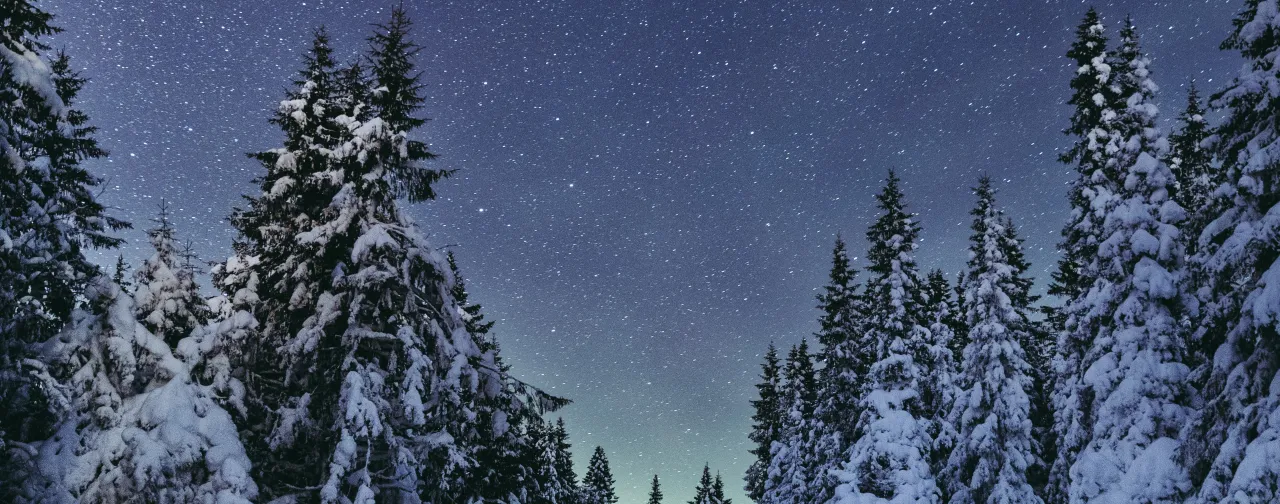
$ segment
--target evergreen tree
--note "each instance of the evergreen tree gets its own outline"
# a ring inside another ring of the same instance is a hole
[[[703,472],[698,485],[695,490],[695,497],[687,504],[717,504],[714,495],[714,483],[709,468],[709,464],[705,464]]]
[[[750,402],[754,408],[753,421],[753,428],[748,438],[756,445],[751,452],[756,458],[747,470],[745,479],[746,483],[745,489],[752,500],[760,502],[764,495],[771,461],[770,455],[773,443],[780,440],[783,412],[781,408],[781,388],[782,382],[781,369],[776,349],[770,342],[762,367],[761,381],[756,386],[759,398]]]
[[[453,293],[449,266],[399,208],[398,198],[417,202],[434,196],[429,184],[446,174],[420,165],[430,157],[421,143],[408,137],[422,121],[411,116],[421,103],[405,14],[397,8],[389,25],[380,26],[370,49],[371,80],[363,83],[359,67],[337,70],[325,33],[318,31],[300,77],[273,120],[285,133],[284,148],[254,154],[268,170],[260,182],[262,191],[231,219],[239,232],[236,257],[215,274],[229,298],[249,301],[262,326],[244,358],[249,392],[248,439],[261,469],[259,481],[267,498],[295,497],[326,502],[414,499],[437,502],[510,497],[526,490],[491,478],[488,456],[507,462],[528,451],[520,421],[566,403],[513,379],[501,366],[494,351],[483,349],[468,331]],[[533,477],[532,468],[502,466],[514,479]]]
[[[1248,62],[1240,74],[1210,100],[1214,107],[1226,110],[1224,121],[1215,129],[1214,154],[1222,160],[1227,184],[1223,186],[1225,209],[1203,230],[1198,268],[1205,277],[1205,305],[1196,344],[1212,359],[1200,365],[1195,374],[1203,402],[1182,438],[1184,444],[1182,456],[1197,488],[1189,502],[1271,502],[1280,498],[1277,488],[1280,472],[1273,455],[1280,449],[1280,354],[1277,350],[1275,316],[1280,309],[1280,302],[1274,294],[1274,270],[1280,251],[1270,230],[1276,227],[1277,202],[1280,198],[1280,163],[1276,154],[1277,124],[1280,119],[1280,90],[1269,84],[1280,78],[1275,62],[1280,53],[1280,24],[1273,1],[1246,0],[1244,10],[1235,18],[1233,31],[1221,47],[1239,51]]]
[[[130,290],[131,284],[127,279],[129,268],[123,257],[123,254],[118,254],[117,260],[112,277],[112,281],[121,287],[121,289],[126,291]]]
[[[1224,182],[1223,173],[1214,167],[1212,154],[1205,144],[1211,133],[1202,108],[1197,88],[1192,83],[1188,89],[1186,109],[1178,116],[1181,127],[1178,132],[1169,136],[1170,150],[1166,162],[1176,179],[1176,190],[1173,198],[1188,214],[1187,220],[1182,224],[1188,256],[1196,254],[1200,230],[1222,210],[1213,196],[1214,191]]]
[[[1104,117],[1115,114],[1121,104],[1110,83],[1112,67],[1108,64],[1106,31],[1095,9],[1090,8],[1076,31],[1076,40],[1067,54],[1075,70],[1071,82],[1072,95],[1068,103],[1075,107],[1069,126],[1065,131],[1075,143],[1060,157],[1060,161],[1073,167],[1077,173],[1068,190],[1068,198],[1071,208],[1070,219],[1062,231],[1063,239],[1059,246],[1061,256],[1048,292],[1064,300],[1076,299],[1086,293],[1096,275],[1097,248],[1103,240],[1100,229],[1102,216],[1090,205],[1097,194],[1114,194],[1117,179],[1114,170],[1105,167],[1103,144],[1107,141]],[[1072,313],[1068,302],[1063,308],[1048,311],[1048,319],[1057,339],[1054,361],[1054,437],[1057,441],[1057,450],[1050,465],[1049,483],[1046,489],[1047,500],[1054,504],[1066,502],[1070,478],[1069,469],[1080,449],[1088,443],[1092,412],[1087,409],[1091,399],[1075,395],[1082,389],[1078,382],[1084,371],[1081,362],[1090,341],[1074,339],[1082,332],[1076,330],[1075,320],[1080,314]]]
[[[876,196],[881,213],[868,232],[870,271],[872,275],[867,284],[867,330],[871,339],[877,342],[876,362],[871,366],[857,426],[857,437],[840,478],[843,482],[836,490],[835,503],[883,501],[937,503],[941,497],[930,466],[934,439],[931,434],[937,427],[932,418],[938,413],[929,409],[929,401],[941,395],[936,383],[925,383],[942,370],[930,367],[938,354],[950,352],[937,343],[924,324],[923,280],[916,269],[914,254],[919,229],[906,207],[896,174],[890,172],[883,190]]]
[[[962,287],[958,284],[953,287],[941,270],[936,269],[927,274],[925,288],[925,297],[932,308],[930,320],[932,324],[942,324],[952,335],[947,346],[952,351],[953,359],[958,362],[962,357],[963,348],[967,346],[968,340],[964,324],[955,295],[959,294],[962,298]]]
[[[719,473],[717,473],[711,489],[711,498],[712,504],[732,504],[730,499],[726,499],[724,492],[724,484]]]
[[[663,495],[661,491],[658,476],[655,474],[652,481],[647,504],[662,504]]]
[[[157,225],[147,231],[154,253],[135,274],[136,287],[134,291],[135,315],[150,332],[160,337],[173,348],[177,347],[178,341],[188,336],[192,330],[208,321],[212,317],[207,303],[201,295],[191,266],[184,264],[176,243],[175,231],[170,222],[167,203],[161,200],[158,215],[153,221]]]
[[[38,444],[37,477],[24,479],[19,502],[133,502],[178,503],[194,502],[249,503],[258,493],[249,473],[251,467],[230,415],[210,399],[211,392],[191,379],[188,365],[171,354],[168,346],[133,317],[132,299],[106,278],[101,276],[86,290],[87,306],[74,314],[71,322],[61,334],[44,345],[52,374],[45,375],[66,411],[51,438]]]
[[[763,498],[760,502],[769,503],[811,503],[813,495],[811,467],[809,464],[811,443],[814,432],[811,428],[814,408],[817,398],[817,383],[812,359],[806,341],[802,340],[800,344],[790,349],[787,359],[781,405],[784,409],[779,435],[779,441],[773,443],[770,453],[770,465]],[[707,472],[707,483],[710,484],[710,476]]]
[[[597,446],[589,462],[587,470],[583,477],[581,491],[581,504],[616,504],[618,499],[614,488],[615,482],[610,470],[608,460],[602,447]]]
[[[527,499],[520,501],[535,504],[575,504],[578,491],[571,463],[566,470],[559,462],[569,458],[567,439],[567,434],[563,434],[563,421],[559,422],[558,426],[553,426],[541,420],[530,422],[526,428],[529,449],[533,451],[531,458],[535,461],[531,465],[536,469],[532,478],[532,488]]]
[[[577,487],[577,477],[573,465],[567,431],[563,419],[557,419],[556,426],[552,432],[551,437],[554,453],[554,466],[563,488],[573,489]]]
[[[995,205],[995,192],[988,177],[983,177],[974,191],[979,201],[971,213],[974,217],[963,299],[966,326],[970,328],[970,341],[964,350],[958,392],[949,417],[958,431],[957,440],[941,475],[948,487],[951,504],[1020,502],[1041,503],[1027,479],[1028,470],[1035,460],[1029,392],[1034,383],[1021,343],[1027,339],[1026,298],[1019,296],[1018,276],[1023,272],[1007,260],[1006,251],[1021,244],[1008,242],[1007,220]]]
[[[49,63],[41,56],[48,48],[43,39],[59,30],[51,24],[52,16],[27,0],[0,1],[0,209],[0,279],[0,403],[6,406],[0,410],[0,501],[10,497],[9,493],[25,475],[30,453],[24,444],[47,436],[56,420],[56,408],[38,376],[46,373],[33,345],[50,339],[69,319],[80,292],[99,269],[81,254],[84,247],[113,248],[122,241],[107,234],[128,224],[107,215],[95,195],[102,181],[83,168],[82,162],[107,156],[93,137],[96,130],[85,113],[75,107],[75,98],[87,81],[71,69],[68,55],[58,52]]]
[[[487,350],[497,348],[496,341],[489,338],[489,333],[496,322],[490,321],[485,323],[481,305],[469,303],[469,295],[463,278],[459,271],[455,257],[452,252],[448,252],[446,258],[455,282],[450,291],[462,312],[467,331],[477,339],[478,344],[484,347],[488,346]]]
[[[1112,69],[1111,90],[1127,104],[1104,120],[1106,144],[1101,158],[1107,171],[1123,174],[1123,183],[1113,192],[1095,194],[1090,206],[1101,214],[1096,278],[1089,290],[1069,301],[1068,311],[1076,315],[1071,340],[1087,343],[1073,395],[1080,398],[1080,409],[1089,412],[1089,440],[1071,463],[1068,497],[1072,502],[1105,501],[1128,502],[1169,502],[1178,500],[1191,484],[1184,470],[1173,462],[1179,446],[1177,437],[1187,415],[1186,366],[1182,363],[1184,332],[1180,323],[1184,300],[1183,251],[1178,226],[1185,213],[1169,196],[1174,176],[1161,161],[1168,143],[1156,123],[1156,107],[1152,104],[1157,87],[1149,78],[1148,59],[1142,54],[1135,29],[1127,18],[1118,50],[1108,61]]]
[[[818,300],[822,315],[820,319],[820,330],[815,336],[821,347],[818,359],[822,365],[818,380],[818,396],[809,428],[813,432],[810,446],[805,449],[811,466],[808,472],[814,479],[808,484],[813,502],[827,502],[838,483],[831,474],[842,464],[854,434],[858,403],[866,373],[874,353],[873,344],[860,329],[861,323],[862,301],[856,292],[856,269],[851,266],[844,241],[838,236],[833,251],[829,280]]]
[[[922,400],[930,425],[929,434],[933,440],[930,463],[935,476],[941,473],[957,440],[958,433],[948,413],[955,400],[958,371],[953,347],[956,338],[953,328],[955,313],[959,311],[952,303],[950,297],[952,290],[941,270],[933,270],[926,278],[923,296],[925,303],[924,321],[928,323],[932,351],[926,354],[929,359],[923,362],[929,373],[926,377]],[[948,498],[947,488],[940,485],[939,489],[944,500]]]

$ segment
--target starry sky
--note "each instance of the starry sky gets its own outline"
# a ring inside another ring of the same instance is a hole
[[[735,501],[746,504],[740,480],[749,462],[750,406],[761,355],[771,340],[785,348],[817,329],[814,295],[826,280],[831,244],[842,232],[856,255],[865,250],[864,232],[875,214],[873,196],[888,168],[899,170],[911,208],[921,214],[920,264],[955,274],[964,263],[971,187],[982,172],[990,174],[1022,231],[1042,289],[1066,213],[1065,186],[1072,172],[1054,160],[1066,139],[1069,63],[1063,55],[1088,4],[1078,1],[628,1],[405,0],[419,43],[429,122],[420,135],[439,156],[436,166],[460,171],[438,187],[439,199],[409,210],[437,245],[455,250],[475,300],[483,303],[518,377],[575,400],[564,412],[581,473],[595,444],[608,450],[622,504],[643,503],[651,474],[659,474],[669,503],[690,499],[703,463],[722,473]],[[224,219],[261,169],[243,153],[277,146],[282,135],[266,121],[298,68],[314,27],[326,24],[339,56],[349,62],[365,49],[371,23],[385,21],[393,0],[41,0],[66,32],[52,39],[92,81],[80,98],[112,155],[90,167],[109,181],[101,198],[142,229],[161,198],[171,201],[179,232],[208,260],[227,256],[233,234]],[[1217,50],[1242,2],[1238,0],[1094,1],[1113,33],[1126,13],[1133,13],[1153,65],[1166,123],[1182,108],[1187,82],[1215,91],[1240,67],[1237,55]],[[149,251],[141,229],[126,233],[125,258],[137,264]],[[113,264],[115,251],[95,258]]]

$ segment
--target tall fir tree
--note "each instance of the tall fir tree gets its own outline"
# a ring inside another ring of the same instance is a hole
[[[647,504],[662,504],[663,494],[661,490],[658,476],[655,474],[652,480],[651,487],[648,496]]]
[[[66,328],[43,346],[43,354],[49,363],[49,389],[55,392],[66,409],[51,438],[35,445],[38,451],[35,476],[23,479],[17,502],[151,502],[158,503],[215,502],[231,504],[249,504],[258,494],[250,473],[251,465],[230,415],[215,403],[212,391],[192,378],[188,364],[171,353],[169,346],[133,317],[132,299],[105,276],[100,276],[85,290],[86,306],[76,311]]]
[[[874,352],[874,343],[867,338],[861,328],[862,299],[858,294],[856,280],[857,271],[852,265],[843,239],[837,236],[832,255],[832,264],[828,281],[818,299],[821,312],[819,332],[815,336],[821,347],[817,358],[822,368],[819,372],[817,400],[809,426],[812,432],[811,444],[804,450],[808,454],[809,474],[813,479],[809,484],[812,502],[827,502],[838,483],[832,473],[843,464],[854,435],[859,400],[867,371],[870,366]]]
[[[1170,149],[1166,162],[1176,179],[1176,191],[1173,191],[1174,199],[1187,213],[1188,217],[1182,225],[1188,256],[1194,255],[1198,249],[1197,244],[1200,232],[1222,210],[1213,192],[1224,182],[1223,172],[1215,167],[1212,153],[1205,143],[1211,133],[1196,85],[1192,84],[1188,87],[1186,107],[1178,118],[1181,128],[1169,137]]]
[[[713,481],[709,467],[709,464],[705,464],[701,477],[695,491],[694,498],[687,504],[714,504],[713,495]]]
[[[1184,443],[1182,459],[1189,468],[1196,490],[1189,502],[1272,502],[1280,498],[1277,488],[1280,472],[1273,455],[1280,450],[1280,352],[1276,347],[1276,313],[1280,312],[1280,302],[1274,294],[1276,263],[1280,250],[1273,238],[1280,192],[1280,147],[1275,126],[1280,119],[1280,88],[1274,85],[1280,77],[1275,63],[1280,54],[1280,25],[1274,1],[1245,0],[1242,12],[1235,18],[1233,31],[1221,48],[1241,52],[1247,63],[1237,76],[1211,99],[1211,105],[1227,112],[1214,133],[1214,153],[1222,161],[1226,182],[1223,186],[1224,207],[1220,215],[1208,224],[1201,235],[1197,269],[1206,279],[1203,298],[1206,302],[1195,341],[1209,359],[1196,370],[1196,384],[1203,402],[1182,437]]]
[[[157,216],[153,221],[156,226],[146,231],[154,251],[135,274],[135,288],[133,293],[135,305],[135,314],[141,323],[153,334],[160,337],[173,348],[177,348],[177,342],[190,335],[191,331],[209,321],[212,315],[210,308],[200,293],[194,272],[189,265],[185,264],[177,247],[176,232],[169,218],[168,204],[162,199]]]
[[[565,488],[573,489],[577,488],[577,477],[574,468],[570,449],[571,445],[568,441],[568,436],[566,427],[562,418],[557,419],[556,425],[551,435],[555,455],[554,462],[556,472],[560,479],[561,485]]]
[[[1020,243],[1007,241],[1006,220],[995,204],[995,192],[989,177],[983,176],[974,191],[979,200],[971,213],[974,217],[966,276],[963,282],[963,310],[970,340],[964,350],[957,394],[950,414],[957,431],[957,440],[940,477],[947,483],[951,504],[992,504],[1005,502],[1036,503],[1042,502],[1027,479],[1029,469],[1035,462],[1030,393],[1034,384],[1022,345],[1031,324],[1025,317],[1027,309],[1025,297],[1019,296],[1021,271],[1005,255],[1010,247],[1019,247]]]
[[[56,420],[57,408],[39,376],[48,374],[33,345],[50,339],[68,321],[79,295],[99,269],[82,255],[84,247],[113,248],[122,242],[108,233],[128,226],[125,222],[109,216],[96,196],[103,181],[86,170],[81,163],[107,156],[97,143],[87,115],[75,106],[76,97],[87,81],[71,68],[69,57],[60,51],[46,62],[46,37],[60,30],[51,24],[52,16],[28,0],[0,1],[0,209],[0,280],[0,402],[6,406],[0,412],[0,501],[27,474],[30,450],[24,449],[25,444],[46,437]]]
[[[791,348],[787,358],[781,404],[783,413],[778,441],[771,446],[770,461],[762,503],[811,503],[814,490],[810,463],[813,434],[812,425],[813,413],[817,399],[817,380],[807,341],[802,340],[800,344]],[[707,472],[708,485],[711,483]]]
[[[958,338],[954,330],[958,309],[952,302],[950,295],[952,288],[941,271],[935,269],[926,276],[924,287],[924,319],[932,337],[928,361],[923,362],[931,372],[927,378],[928,384],[922,397],[925,411],[930,415],[930,435],[933,440],[931,452],[931,467],[935,476],[941,473],[957,440],[957,431],[948,413],[955,399],[958,370],[953,341]],[[943,499],[949,499],[947,489],[940,484]]]
[[[771,461],[772,444],[780,440],[783,412],[781,408],[782,379],[781,368],[776,348],[771,342],[765,355],[760,380],[756,385],[758,398],[751,401],[754,411],[752,419],[754,427],[748,436],[754,445],[751,452],[755,459],[747,470],[745,478],[745,489],[752,500],[760,502],[764,495]]]
[[[581,504],[616,504],[618,500],[615,489],[615,481],[610,469],[607,457],[602,447],[597,446],[588,464],[587,470],[584,474],[581,487]]]
[[[409,22],[402,9],[395,9],[389,24],[379,26],[370,47],[371,80],[364,81],[357,66],[338,71],[324,31],[317,32],[300,78],[273,120],[286,134],[283,148],[255,154],[268,171],[259,181],[262,191],[231,219],[240,234],[236,257],[219,273],[228,297],[253,301],[262,326],[244,360],[250,399],[246,433],[260,468],[259,479],[267,498],[296,497],[323,502],[418,499],[430,502],[482,500],[488,491],[510,492],[503,484],[490,486],[479,460],[491,448],[501,455],[525,453],[518,420],[565,404],[513,379],[468,331],[451,289],[453,282],[446,260],[401,211],[397,200],[422,201],[435,195],[430,185],[448,173],[421,166],[431,156],[411,134],[423,121],[412,116],[422,102],[411,57],[416,48],[407,38]],[[471,421],[487,411],[497,415],[488,421]],[[510,474],[532,477],[532,469],[520,468]],[[244,293],[245,286],[256,283],[257,293]]]
[[[1149,61],[1142,52],[1135,27],[1128,18],[1120,33],[1120,47],[1107,61],[1112,70],[1111,90],[1126,104],[1104,119],[1105,143],[1102,158],[1106,171],[1118,174],[1122,181],[1113,192],[1098,192],[1090,204],[1102,216],[1094,282],[1087,291],[1068,301],[1068,309],[1076,317],[1070,338],[1086,344],[1074,396],[1081,398],[1080,409],[1089,412],[1089,440],[1071,462],[1068,496],[1071,502],[1105,501],[1147,503],[1179,501],[1190,488],[1189,476],[1174,460],[1179,449],[1178,436],[1188,414],[1187,368],[1183,362],[1185,331],[1180,322],[1185,308],[1183,250],[1178,225],[1186,213],[1170,198],[1174,177],[1162,161],[1169,144],[1156,123],[1157,109],[1153,103],[1158,87],[1150,80]]]
[[[1091,205],[1097,195],[1114,193],[1117,182],[1115,173],[1104,166],[1104,146],[1107,141],[1103,118],[1116,113],[1120,104],[1110,81],[1112,69],[1108,61],[1106,31],[1096,10],[1090,8],[1076,30],[1076,39],[1067,54],[1073,65],[1072,95],[1068,102],[1074,109],[1069,125],[1064,132],[1074,140],[1072,146],[1060,156],[1060,161],[1074,168],[1076,175],[1068,190],[1068,199],[1071,209],[1069,220],[1063,229],[1059,251],[1061,255],[1048,292],[1064,301],[1062,308],[1048,310],[1048,319],[1057,339],[1054,357],[1054,384],[1053,401],[1056,449],[1050,464],[1049,481],[1045,493],[1049,504],[1066,503],[1070,468],[1080,449],[1088,443],[1092,414],[1088,407],[1093,399],[1076,395],[1081,389],[1079,382],[1084,370],[1080,365],[1090,341],[1077,339],[1078,313],[1072,313],[1068,301],[1080,297],[1092,286],[1097,270],[1097,248],[1103,240],[1100,229],[1102,216]]]
[[[720,474],[717,472],[716,476],[712,484],[711,493],[711,498],[712,504],[732,504],[730,499],[725,496],[724,489],[724,484]]]
[[[935,411],[930,411],[927,401],[940,391],[935,390],[938,369],[931,367],[936,355],[949,352],[944,345],[937,345],[924,323],[923,279],[917,270],[914,257],[919,228],[908,211],[896,174],[891,171],[877,199],[881,214],[868,230],[870,278],[866,287],[868,301],[866,329],[877,344],[875,362],[870,369],[857,427],[857,437],[840,477],[843,483],[836,489],[835,503],[884,501],[933,503],[942,498],[931,468]]]
[[[963,348],[968,344],[967,334],[957,300],[956,295],[962,296],[961,280],[954,286],[948,281],[944,273],[940,269],[936,269],[927,274],[925,288],[925,297],[932,308],[930,319],[931,324],[942,324],[952,335],[947,346],[952,352],[953,358],[957,363],[962,357]]]

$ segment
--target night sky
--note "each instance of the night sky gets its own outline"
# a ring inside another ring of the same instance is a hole
[[[563,411],[581,473],[594,445],[606,447],[623,504],[642,504],[651,474],[659,473],[669,503],[688,500],[704,462],[722,472],[736,502],[746,504],[740,480],[749,462],[750,406],[761,355],[771,339],[784,348],[817,330],[814,296],[826,279],[832,242],[842,232],[857,255],[865,251],[864,233],[875,213],[873,195],[890,167],[900,171],[911,208],[921,214],[920,264],[955,274],[965,261],[971,186],[984,171],[996,179],[1002,201],[1021,228],[1042,289],[1066,212],[1065,185],[1072,171],[1054,161],[1066,144],[1070,66],[1064,55],[1088,3],[1059,1],[852,2],[686,1],[410,1],[431,120],[420,134],[440,156],[434,166],[460,170],[437,188],[440,198],[409,210],[437,245],[455,250],[474,299],[484,305],[517,376],[576,402]],[[326,24],[339,55],[348,61],[364,50],[371,23],[386,21],[393,0],[42,0],[67,32],[52,39],[92,81],[80,98],[112,156],[90,167],[110,180],[102,199],[143,229],[161,197],[172,201],[179,231],[208,260],[227,256],[233,235],[224,219],[262,169],[243,153],[278,146],[282,136],[267,120],[298,68],[314,27]],[[1114,36],[1124,14],[1133,13],[1152,63],[1166,123],[1181,110],[1188,81],[1216,91],[1242,62],[1217,48],[1242,0],[1186,0],[1172,2],[1096,2]],[[139,228],[122,251],[136,265],[150,250]],[[114,251],[94,258],[113,264]]]

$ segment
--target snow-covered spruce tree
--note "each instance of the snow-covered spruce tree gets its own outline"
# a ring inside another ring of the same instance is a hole
[[[526,498],[519,501],[528,504],[574,504],[578,489],[573,481],[566,481],[566,475],[570,480],[574,479],[571,466],[568,474],[561,475],[557,461],[562,457],[567,457],[567,442],[563,446],[557,435],[557,427],[543,421],[534,421],[526,425],[527,440],[526,449],[530,450],[531,464],[536,469],[529,483],[530,489]],[[561,421],[560,429],[564,428]]]
[[[80,291],[98,269],[81,254],[84,247],[112,248],[121,242],[107,233],[128,225],[107,215],[94,194],[102,181],[85,170],[80,162],[107,155],[98,145],[87,115],[74,107],[76,95],[87,81],[71,70],[68,56],[60,52],[47,63],[41,53],[49,48],[41,40],[59,30],[50,24],[52,16],[26,0],[0,1],[0,207],[7,210],[0,213],[0,405],[0,474],[0,500],[4,500],[24,477],[31,452],[25,443],[46,437],[57,416],[38,375],[45,374],[31,345],[48,340],[67,322]]]
[[[941,497],[931,466],[935,411],[928,411],[927,405],[936,383],[927,383],[937,371],[928,367],[938,352],[950,352],[942,345],[936,344],[924,323],[923,281],[916,268],[914,254],[919,227],[907,211],[897,176],[890,171],[883,190],[876,196],[881,213],[868,232],[870,271],[872,275],[868,282],[866,328],[871,339],[877,342],[876,361],[870,368],[850,458],[839,475],[841,483],[832,502],[839,504],[886,502],[936,503]]]
[[[732,504],[731,499],[726,498],[724,491],[724,484],[720,474],[717,472],[716,476],[711,488],[711,498],[712,504]]]
[[[821,347],[817,358],[822,367],[819,372],[817,400],[809,427],[812,431],[812,439],[806,451],[810,467],[808,473],[812,479],[808,484],[812,501],[819,504],[828,500],[838,483],[833,474],[847,458],[847,451],[853,439],[859,401],[862,391],[864,378],[872,360],[874,343],[868,340],[861,330],[862,301],[856,290],[856,269],[852,267],[843,239],[838,236],[832,254],[832,264],[828,283],[818,298],[821,314],[819,331],[815,336]]]
[[[1093,419],[1089,409],[1092,399],[1078,396],[1083,369],[1080,362],[1091,341],[1075,339],[1081,332],[1075,330],[1080,313],[1072,313],[1068,300],[1079,298],[1092,286],[1096,271],[1097,248],[1101,242],[1101,216],[1092,206],[1093,199],[1104,194],[1113,194],[1117,185],[1116,174],[1104,166],[1103,147],[1107,142],[1104,117],[1115,114],[1119,104],[1110,82],[1112,69],[1107,60],[1107,34],[1096,10],[1090,8],[1077,29],[1077,38],[1067,53],[1075,70],[1071,83],[1072,95],[1068,103],[1075,107],[1069,126],[1063,131],[1073,139],[1073,145],[1060,156],[1060,161],[1074,168],[1076,175],[1068,190],[1068,199],[1071,209],[1070,217],[1062,232],[1063,239],[1059,246],[1060,257],[1048,292],[1064,301],[1064,307],[1048,310],[1048,319],[1057,339],[1054,360],[1053,424],[1057,448],[1050,463],[1049,482],[1045,491],[1046,500],[1051,504],[1066,503],[1069,483],[1069,469],[1080,449],[1088,443]]]
[[[76,311],[66,329],[43,345],[43,355],[67,409],[51,438],[38,444],[37,477],[25,480],[19,502],[58,503],[88,502],[221,503],[247,503],[258,493],[249,472],[250,464],[230,415],[212,400],[207,390],[191,378],[187,364],[172,355],[168,345],[133,317],[132,299],[104,276],[96,278],[85,292],[86,306]]]
[[[971,212],[974,216],[962,305],[970,340],[964,351],[957,393],[949,416],[958,433],[955,444],[940,478],[947,483],[951,504],[1042,503],[1026,479],[1035,458],[1029,392],[1033,384],[1021,344],[1026,339],[1029,323],[1025,318],[1026,305],[1017,308],[1019,271],[1006,257],[1006,219],[996,205],[990,179],[984,176],[974,190],[979,202]]]
[[[924,397],[925,411],[930,412],[931,428],[929,433],[934,442],[931,451],[931,467],[935,475],[941,474],[956,440],[957,432],[948,415],[956,393],[956,380],[958,375],[957,360],[952,349],[952,342],[956,337],[953,327],[957,307],[953,305],[950,296],[952,290],[943,273],[935,269],[927,275],[924,287],[924,321],[928,323],[932,343],[927,367],[930,371]],[[944,499],[948,498],[947,489],[939,485]]]
[[[169,218],[168,205],[163,199],[159,206],[158,216],[152,221],[157,225],[147,231],[154,252],[134,275],[136,288],[133,293],[135,305],[135,316],[151,333],[162,338],[172,348],[176,348],[179,340],[188,336],[193,329],[209,321],[212,314],[207,302],[201,295],[193,271],[185,265],[177,247],[175,231]]]
[[[411,116],[420,105],[416,75],[408,61],[415,47],[406,39],[409,23],[398,9],[389,24],[380,28],[370,50],[371,81],[362,85],[358,70],[336,71],[326,36],[318,31],[301,77],[273,120],[285,130],[285,147],[255,155],[268,171],[260,180],[262,191],[231,219],[240,232],[236,257],[218,272],[229,297],[255,299],[253,309],[262,325],[245,359],[249,397],[248,439],[261,469],[259,480],[268,498],[292,496],[324,502],[417,499],[427,502],[470,501],[487,488],[472,484],[482,441],[507,437],[511,410],[539,411],[564,404],[512,379],[469,333],[451,293],[452,281],[446,259],[427,243],[419,228],[400,212],[397,198],[419,201],[434,195],[429,185],[446,173],[421,166],[429,156],[422,143],[408,137],[422,121]],[[488,402],[503,405],[491,422],[472,422]],[[256,282],[257,293],[242,292]]]
[[[1227,112],[1211,139],[1225,172],[1227,184],[1221,189],[1226,209],[1201,233],[1200,268],[1207,278],[1206,309],[1198,344],[1211,352],[1198,386],[1205,402],[1183,436],[1185,447],[1183,454],[1198,487],[1190,502],[1272,502],[1280,498],[1280,466],[1274,462],[1280,445],[1280,351],[1276,344],[1280,298],[1275,293],[1279,247],[1275,238],[1280,187],[1280,137],[1275,125],[1280,121],[1280,70],[1275,63],[1280,54],[1280,22],[1275,1],[1246,0],[1244,10],[1235,18],[1233,31],[1222,47],[1240,51],[1248,63],[1226,88],[1213,96],[1210,104]]]
[[[568,436],[565,424],[562,418],[558,418],[550,437],[554,451],[554,465],[560,487],[574,491],[577,487],[577,479],[572,460],[571,445],[568,441]]]
[[[1188,217],[1181,225],[1185,239],[1188,257],[1194,255],[1197,250],[1196,246],[1200,232],[1221,210],[1213,193],[1224,181],[1223,172],[1213,166],[1213,156],[1205,142],[1211,133],[1200,100],[1198,91],[1194,83],[1188,87],[1187,106],[1179,116],[1180,130],[1169,136],[1170,149],[1166,162],[1177,181],[1174,199],[1187,213]]]
[[[814,432],[811,428],[814,408],[817,400],[817,382],[812,357],[809,352],[807,341],[802,340],[800,344],[791,348],[787,357],[781,396],[782,417],[778,440],[772,446],[770,452],[770,464],[762,503],[778,504],[787,503],[811,503],[813,494],[810,458],[810,450]]]
[[[1078,395],[1091,416],[1089,440],[1071,465],[1068,495],[1071,502],[1091,501],[1145,503],[1178,501],[1192,486],[1185,470],[1174,461],[1179,448],[1178,436],[1188,414],[1187,368],[1183,362],[1185,331],[1179,322],[1185,307],[1183,250],[1178,225],[1185,213],[1169,196],[1175,179],[1161,160],[1168,149],[1167,140],[1156,124],[1157,109],[1153,102],[1157,87],[1153,83],[1133,25],[1126,18],[1118,50],[1110,59],[1113,92],[1124,99],[1125,106],[1103,120],[1107,139],[1102,158],[1108,172],[1123,174],[1123,181],[1113,193],[1096,193],[1091,205],[1102,216],[1096,275],[1090,290],[1069,301],[1069,309],[1075,316],[1072,340],[1090,343],[1082,358]]]
[[[952,351],[953,361],[958,363],[962,356],[963,348],[967,345],[968,341],[958,304],[955,295],[962,294],[958,286],[952,286],[941,270],[935,269],[926,276],[925,297],[932,308],[930,317],[931,331],[934,324],[942,324],[951,335],[947,347]]]
[[[539,470],[536,464],[525,458],[530,440],[525,434],[525,426],[543,422],[535,409],[519,407],[511,402],[509,398],[535,392],[522,383],[510,378],[508,373],[511,367],[502,361],[499,342],[490,331],[495,323],[486,321],[480,305],[469,303],[469,295],[454,256],[451,252],[445,256],[454,281],[450,290],[459,314],[476,347],[492,362],[483,364],[501,373],[501,381],[492,384],[506,389],[476,397],[473,406],[476,437],[473,442],[475,465],[468,473],[462,487],[475,494],[469,498],[487,501],[515,498],[524,501],[526,496],[537,492],[536,485],[531,484]]]
[[[647,504],[662,504],[663,494],[661,490],[658,476],[655,474],[652,480],[651,487],[648,496]]]
[[[602,447],[597,446],[589,462],[587,470],[584,474],[580,491],[581,496],[579,502],[583,504],[616,504],[618,500],[615,490],[615,482],[609,466],[608,460]]]
[[[768,471],[771,461],[770,454],[773,443],[780,440],[780,436],[783,412],[781,408],[781,390],[782,381],[781,368],[776,348],[771,342],[765,355],[760,380],[756,385],[759,397],[751,402],[754,411],[752,419],[753,427],[748,437],[755,444],[751,452],[755,459],[746,472],[744,488],[752,500],[760,502],[763,497],[768,479]]]
[[[1055,374],[1052,363],[1056,339],[1049,320],[1032,317],[1033,312],[1039,312],[1042,308],[1033,307],[1040,297],[1031,293],[1034,281],[1029,275],[1031,266],[1025,256],[1023,243],[1011,218],[1005,216],[1002,223],[1003,235],[998,242],[1006,265],[1011,268],[1010,278],[1004,292],[1010,299],[1011,305],[1025,323],[1020,342],[1033,384],[1027,391],[1031,403],[1032,439],[1033,458],[1028,469],[1027,480],[1040,497],[1044,498],[1051,463],[1057,450],[1054,434],[1052,395]]]
[[[317,30],[300,75],[271,120],[285,132],[283,147],[251,155],[267,169],[256,181],[262,189],[257,196],[246,196],[247,207],[236,209],[229,220],[238,233],[232,258],[212,270],[215,282],[227,298],[222,315],[231,309],[254,314],[260,326],[236,366],[244,370],[248,410],[243,433],[264,498],[270,500],[323,484],[329,458],[337,441],[318,417],[324,412],[311,410],[312,392],[322,390],[302,365],[293,365],[299,358],[289,345],[317,299],[317,283],[330,282],[331,270],[322,272],[315,253],[302,248],[298,237],[320,214],[335,191],[321,191],[331,161],[327,153],[339,148],[337,117],[341,114],[333,81],[335,64],[326,32]],[[323,375],[334,376],[335,371],[326,369]],[[330,395],[335,387],[322,388]]]

